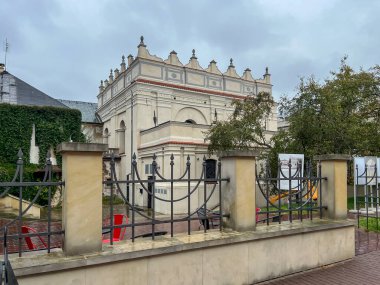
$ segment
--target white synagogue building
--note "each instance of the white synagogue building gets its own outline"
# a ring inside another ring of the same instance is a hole
[[[254,79],[248,67],[241,76],[237,74],[231,58],[230,64],[224,73],[218,69],[216,62],[212,60],[207,68],[201,68],[194,51],[187,64],[182,64],[173,50],[165,60],[149,53],[142,36],[136,56],[129,55],[126,62],[123,55],[120,69],[111,70],[108,79],[101,81],[99,88],[97,114],[103,124],[103,142],[108,144],[110,149],[117,154],[117,165],[118,179],[125,180],[131,173],[131,154],[136,153],[138,170],[143,180],[151,176],[151,164],[155,153],[159,172],[164,176],[170,178],[170,156],[174,155],[174,177],[178,178],[186,169],[187,156],[191,157],[191,178],[199,178],[202,172],[202,166],[204,155],[212,165],[217,158],[208,154],[204,134],[216,120],[227,120],[233,110],[231,104],[234,99],[243,99],[248,95],[254,95],[264,91],[272,94],[271,78],[267,68],[263,78]],[[277,111],[275,106],[271,115],[265,123],[268,137],[277,131]],[[144,191],[136,189],[135,200],[138,205],[149,207],[151,202]],[[170,198],[170,186],[163,183],[156,186],[155,195]],[[187,184],[182,186],[176,186],[174,197],[179,197],[187,193]],[[199,193],[198,197],[193,197],[191,203],[193,209],[203,202],[203,193]],[[175,206],[176,213],[185,212],[188,203],[185,200]],[[169,208],[162,203],[156,203],[155,207],[158,212],[167,213]]]

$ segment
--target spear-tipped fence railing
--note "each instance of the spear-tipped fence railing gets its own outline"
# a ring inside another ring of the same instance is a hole
[[[357,227],[364,227],[379,232],[380,228],[379,219],[379,205],[380,201],[379,190],[380,177],[378,174],[378,166],[376,163],[373,165],[369,165],[365,164],[364,169],[361,173],[358,166],[359,165],[355,165],[355,170],[356,172],[354,184],[354,211],[357,216]],[[364,196],[358,196],[359,189],[358,188],[359,184],[362,188]],[[359,207],[364,205],[364,208]]]
[[[277,175],[272,175],[271,169],[268,162],[260,174],[256,166],[256,178],[258,187],[265,200],[265,207],[257,208],[256,215],[259,215],[256,219],[258,223],[262,222],[268,225],[272,222],[276,222],[280,223],[285,220],[291,222],[295,219],[303,220],[304,219],[312,219],[317,216],[322,217],[322,209],[327,208],[322,203],[322,196],[323,192],[321,180],[327,179],[321,176],[321,165],[318,161],[314,167],[312,163],[307,163],[304,170],[301,162],[297,162],[295,168],[290,159],[286,164],[279,161],[277,169]]]
[[[25,238],[30,238],[31,242],[40,237],[45,240],[46,246],[43,246],[43,249],[50,253],[51,249],[56,246],[52,244],[52,237],[57,235],[60,240],[60,236],[65,233],[60,229],[52,228],[52,206],[51,204],[53,188],[63,186],[65,182],[59,181],[53,181],[52,176],[52,165],[50,157],[50,152],[47,153],[43,179],[37,182],[33,181],[25,181],[24,176],[24,165],[23,154],[20,148],[18,155],[16,171],[11,182],[0,182],[0,198],[3,198],[11,192],[18,196],[18,214],[16,218],[10,219],[6,219],[2,218],[2,225],[0,228],[0,240],[5,240],[1,233],[5,233],[8,228],[8,233],[6,238],[8,242],[8,249],[10,243],[13,244],[12,251],[16,251],[21,258],[23,251],[33,250],[26,243]],[[22,228],[29,224],[25,219],[32,206],[36,205],[36,201],[42,194],[45,189],[47,192],[47,220],[38,219],[38,231],[31,233],[23,233]],[[23,198],[27,192],[31,190],[32,186],[37,191],[31,201],[27,201],[28,206],[23,207],[24,203]]]
[[[187,232],[190,236],[192,230],[191,225],[191,220],[199,220],[198,212],[208,213],[208,204],[213,194],[218,195],[218,202],[216,206],[219,210],[210,214],[216,216],[220,219],[219,228],[222,231],[222,217],[226,217],[222,210],[222,193],[221,188],[222,183],[230,179],[221,177],[221,162],[217,162],[216,177],[210,177],[206,176],[207,168],[206,158],[204,157],[202,165],[202,171],[198,178],[191,178],[191,164],[189,155],[187,158],[185,171],[177,178],[174,177],[175,164],[173,154],[170,158],[170,177],[167,178],[159,172],[155,154],[151,163],[152,173],[148,179],[142,179],[137,166],[136,155],[134,154],[132,158],[132,170],[128,180],[120,180],[117,178],[115,165],[115,156],[111,154],[110,167],[111,179],[104,181],[104,185],[110,188],[110,217],[114,215],[114,196],[116,195],[122,198],[128,209],[129,222],[124,224],[116,225],[111,217],[110,224],[103,226],[103,231],[110,231],[110,243],[113,244],[113,230],[116,228],[125,228],[129,229],[131,234],[130,238],[134,241],[136,237],[141,236],[136,234],[137,227],[142,227],[149,228],[149,232],[147,235],[153,239],[162,232],[157,232],[157,225],[164,224],[170,224],[170,234],[172,238],[175,232],[174,225],[177,223],[185,223],[187,228]],[[151,204],[150,215],[137,204],[135,199],[137,187],[144,192],[151,198]],[[157,216],[156,205],[157,200],[168,205],[169,203],[170,217]],[[170,186],[168,190],[170,198],[166,199],[156,195],[155,189],[159,183],[165,183]],[[187,207],[186,212],[182,215],[175,215],[174,205],[182,201],[187,201]],[[191,200],[192,195],[198,195],[198,191],[201,191],[200,184],[203,183],[203,201],[194,206]],[[177,183],[181,183],[187,187],[187,193],[179,197],[175,195]],[[126,188],[131,192],[130,196],[123,193]],[[204,216],[205,219],[212,218],[211,216]],[[205,232],[209,229],[204,225]]]
[[[4,284],[3,283],[3,281],[5,285],[18,285],[17,279],[16,278],[11,264],[8,258],[7,237],[7,227],[5,226],[3,233],[3,260],[1,261],[0,274],[0,285]]]

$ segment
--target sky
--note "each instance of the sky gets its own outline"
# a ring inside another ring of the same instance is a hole
[[[348,55],[348,64],[357,69],[362,68],[366,69],[380,63],[380,32],[378,20],[380,13],[380,1],[374,0],[359,1],[355,0],[174,0],[26,0],[0,0],[0,39],[2,46],[0,53],[0,62],[4,62],[5,38],[9,44],[7,59],[7,70],[11,73],[54,98],[92,102],[96,102],[100,80],[108,78],[110,69],[120,68],[121,55],[136,55],[141,34],[150,53],[166,59],[171,51],[175,50],[183,64],[187,64],[193,48],[202,67],[206,68],[213,58],[222,72],[226,71],[231,57],[239,75],[249,66],[255,78],[262,78],[267,66],[272,76],[273,94],[276,100],[285,95],[292,97],[301,77],[313,76],[322,81],[328,77],[330,71],[337,70],[343,57]]]

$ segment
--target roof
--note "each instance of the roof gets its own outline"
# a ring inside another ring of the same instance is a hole
[[[57,99],[59,102],[72,109],[76,109],[80,111],[82,115],[82,122],[93,123],[99,123],[99,121],[96,116],[95,114],[97,109],[97,105],[96,103],[77,101],[65,100],[61,99]]]
[[[66,106],[57,100],[49,96],[43,92],[30,85],[7,71],[5,71],[1,74],[7,74],[12,77],[13,77],[16,88],[17,103],[18,105],[41,106],[49,106],[67,108]]]

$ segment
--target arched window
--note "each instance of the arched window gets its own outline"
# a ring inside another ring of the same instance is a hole
[[[107,127],[104,131],[103,138],[103,143],[108,144],[108,140],[109,134],[108,128]]]
[[[195,121],[191,119],[188,119],[184,122],[187,123],[192,124],[196,124],[196,122]]]
[[[123,120],[120,123],[120,127],[118,131],[119,141],[119,152],[120,154],[125,153],[125,124]]]

